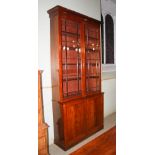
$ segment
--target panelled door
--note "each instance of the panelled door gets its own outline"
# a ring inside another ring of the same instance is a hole
[[[86,61],[86,94],[94,93],[102,91],[101,90],[101,82],[100,84],[101,78],[101,65],[100,48],[100,25],[85,24],[85,43]]]
[[[78,141],[84,137],[85,133],[85,104],[85,100],[83,100],[79,99],[81,100],[77,100],[70,102],[69,101],[66,105],[62,105],[64,106],[64,129],[67,136],[65,138],[68,146],[74,142]]]
[[[81,35],[80,30],[81,26],[80,22],[77,21],[66,17],[61,19],[61,40],[62,68],[62,90],[63,98],[67,98],[77,96],[81,96],[82,94],[82,76],[81,72],[82,69],[81,64],[82,66],[81,60],[82,62],[81,55]]]
[[[86,118],[86,129],[89,133],[89,131],[92,132],[94,130],[96,130],[96,128],[101,127],[103,124],[103,100],[102,95],[98,95],[96,96],[88,97],[86,101],[86,114],[85,112]]]

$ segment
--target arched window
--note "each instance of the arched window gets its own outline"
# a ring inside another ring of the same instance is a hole
[[[108,14],[107,14],[105,18],[105,59],[106,57],[105,61],[107,61],[104,63],[109,64],[114,64],[114,25],[112,17]]]
[[[104,22],[102,12],[101,15],[101,38],[102,52],[102,64],[104,64]]]

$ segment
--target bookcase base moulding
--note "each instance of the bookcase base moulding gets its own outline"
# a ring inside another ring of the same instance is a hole
[[[48,11],[50,19],[50,34],[51,56],[51,64],[52,86],[52,102],[53,108],[54,130],[54,143],[61,147],[62,149],[66,150],[92,134],[103,128],[104,95],[101,91],[101,65],[100,42],[100,22],[94,19],[78,13],[60,6],[56,6]]]

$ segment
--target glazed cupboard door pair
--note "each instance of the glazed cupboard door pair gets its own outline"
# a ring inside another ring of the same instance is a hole
[[[67,18],[61,18],[61,36],[60,34],[61,45],[62,67],[62,97],[63,99],[78,96],[83,96],[96,92],[100,92],[101,90],[101,85],[100,83],[101,79],[100,73],[101,75],[100,52],[100,25],[98,24],[90,24],[83,21],[81,23],[80,21],[69,18],[65,17]]]

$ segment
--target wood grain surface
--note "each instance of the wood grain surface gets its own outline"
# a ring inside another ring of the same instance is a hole
[[[71,155],[116,155],[116,126],[112,128],[95,139],[85,145],[76,151],[70,154]]]

